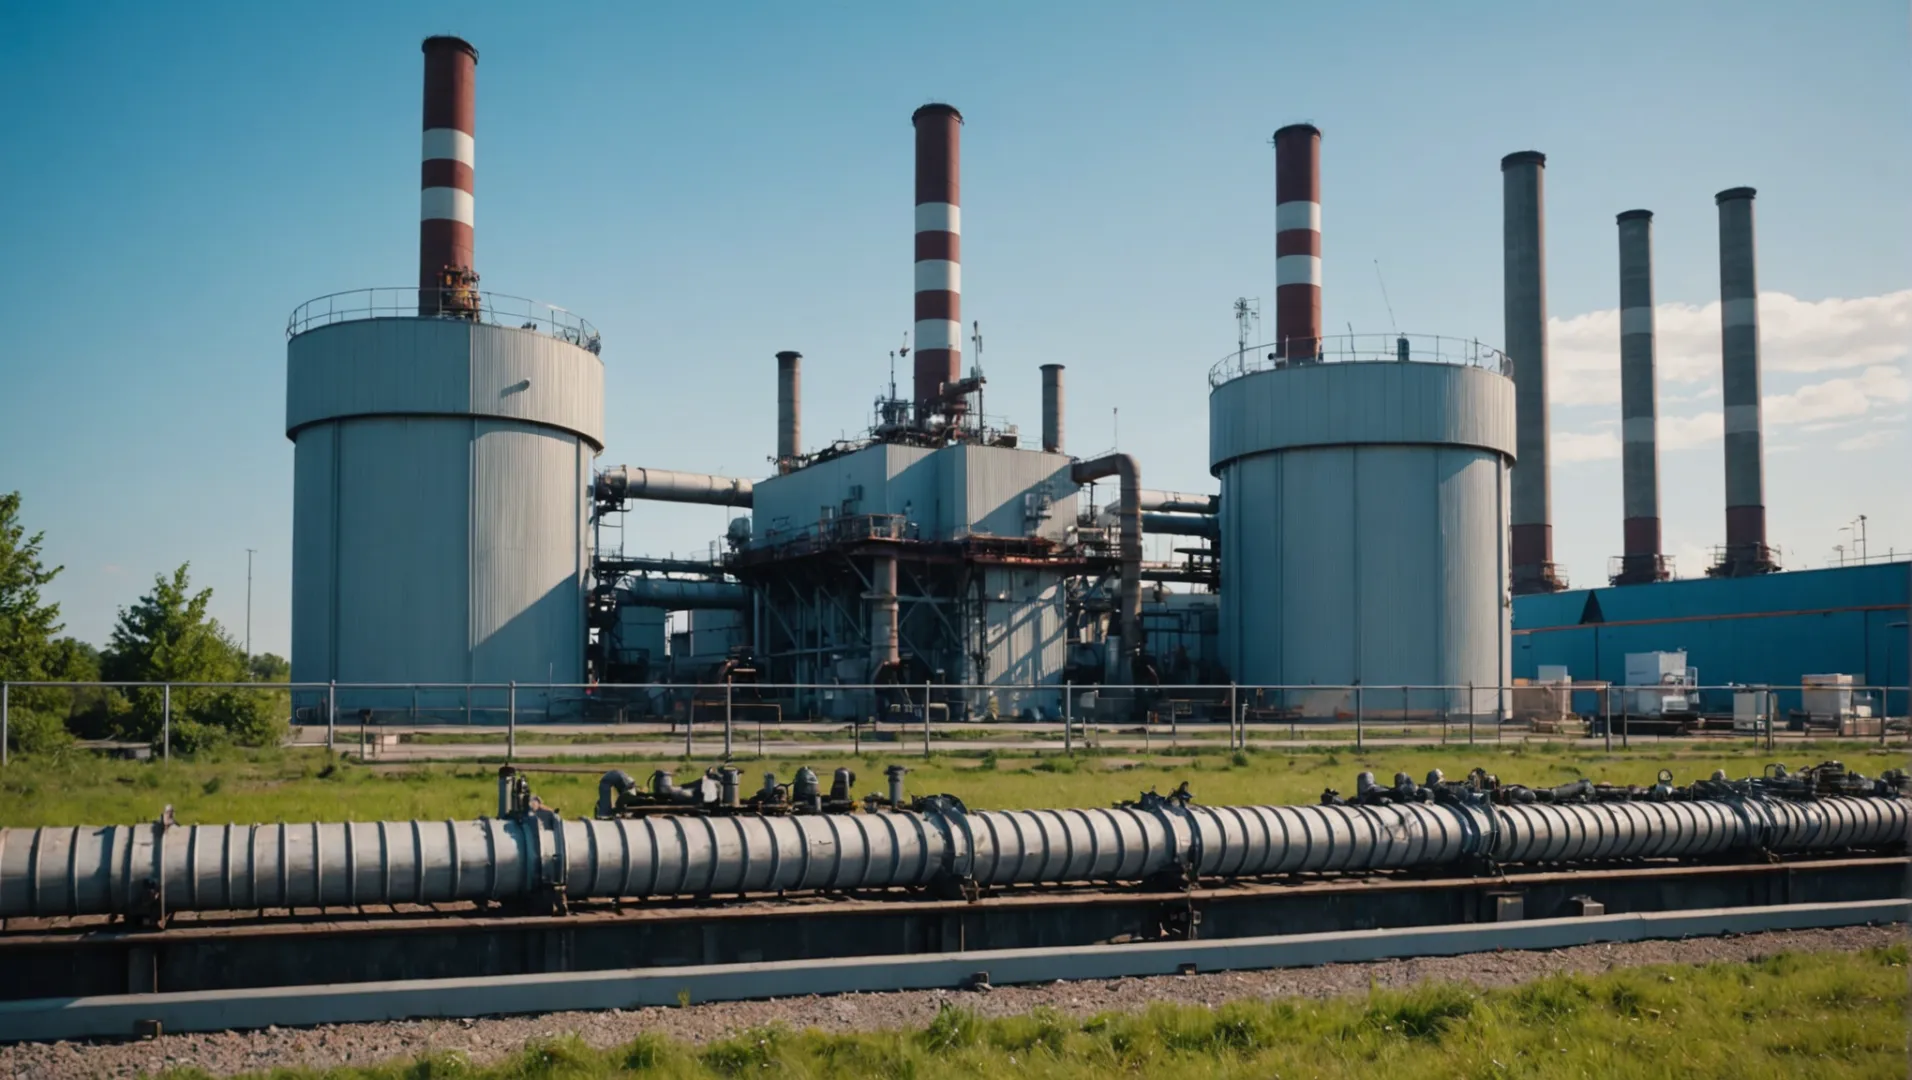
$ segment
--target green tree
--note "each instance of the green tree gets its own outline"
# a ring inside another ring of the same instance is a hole
[[[40,589],[53,581],[64,567],[46,567],[41,554],[44,533],[28,536],[18,518],[22,500],[18,491],[0,495],[0,682],[44,679],[46,655],[53,636],[63,629],[57,604],[42,603]]]
[[[213,590],[192,591],[188,564],[182,564],[171,576],[157,575],[152,590],[130,608],[122,608],[102,664],[102,673],[112,681],[183,683],[245,682],[248,671],[243,649],[207,613]],[[284,711],[277,699],[282,695],[239,689],[175,686],[171,695],[172,747],[188,753],[229,741],[255,746],[276,744],[284,729]],[[137,687],[127,692],[128,708],[118,724],[123,736],[158,742],[165,720],[165,697],[160,687]]]
[[[67,731],[85,738],[104,738],[113,734],[113,718],[126,707],[124,699],[112,689],[93,686],[45,692],[59,697],[59,711],[63,714]],[[50,644],[45,665],[47,679],[60,682],[95,683],[102,679],[102,653],[92,645],[69,636],[57,639]]]
[[[255,654],[250,661],[250,671],[252,680],[262,682],[288,682],[290,678],[290,665],[288,660],[273,653]]]
[[[43,532],[28,536],[20,519],[21,497],[18,492],[0,494],[0,681],[34,681],[61,677],[48,669],[55,657],[52,637],[63,629],[57,604],[43,602],[41,589],[52,582],[64,567],[47,567],[42,557]],[[58,691],[24,687],[9,692],[7,742],[14,748],[29,752],[55,749],[71,739],[57,705]]]

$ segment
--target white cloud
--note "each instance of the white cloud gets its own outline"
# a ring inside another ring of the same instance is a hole
[[[1912,399],[1912,382],[1908,380],[1902,367],[1895,365],[1876,365],[1867,368],[1858,376],[1836,378],[1805,386],[1786,394],[1768,395],[1763,399],[1763,422],[1773,426],[1857,418],[1865,415],[1875,404],[1897,404]]]
[[[1763,398],[1762,421],[1768,430],[1794,426],[1804,433],[1826,432],[1868,420],[1890,425],[1903,425],[1904,413],[1879,413],[1878,408],[1912,401],[1912,380],[1902,365],[1873,365],[1857,375],[1832,378],[1782,394],[1769,394]],[[1719,411],[1707,411],[1688,416],[1659,416],[1658,437],[1661,451],[1678,451],[1717,443],[1723,435],[1723,414]],[[1555,454],[1560,461],[1600,460],[1619,456],[1619,443],[1606,423],[1596,423],[1591,431],[1558,431],[1553,434]]]
[[[1715,411],[1709,411],[1692,416],[1682,417],[1661,417],[1658,426],[1659,445],[1662,450],[1681,450],[1695,448],[1719,441],[1723,431],[1723,413]]]
[[[1871,449],[1889,444],[1902,433],[1889,428],[1875,428],[1875,429],[1844,439],[1835,445],[1836,450],[1849,452]]]
[[[1767,371],[1812,373],[1891,365],[1906,355],[1912,332],[1912,289],[1871,297],[1806,301],[1775,291],[1760,294],[1762,368]],[[1550,399],[1554,405],[1614,404],[1619,400],[1619,311],[1608,309],[1549,321]],[[1717,301],[1702,305],[1670,303],[1656,306],[1656,370],[1661,386],[1717,382],[1720,365],[1720,305]]]
[[[1621,441],[1611,429],[1591,432],[1554,432],[1551,437],[1551,444],[1554,460],[1561,462],[1583,462],[1619,458],[1621,451]]]

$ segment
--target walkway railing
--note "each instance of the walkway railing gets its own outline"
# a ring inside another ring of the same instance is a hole
[[[1233,350],[1213,365],[1208,376],[1211,389],[1247,374],[1296,366],[1335,362],[1417,362],[1472,366],[1511,376],[1513,363],[1505,353],[1476,339],[1418,334],[1350,334],[1322,336],[1312,348],[1291,343],[1274,342]]]
[[[371,287],[330,294],[302,303],[288,318],[286,333],[288,339],[317,328],[339,323],[381,318],[439,318],[463,320],[535,331],[600,354],[602,337],[588,321],[564,308],[525,298],[484,291],[403,287]]]

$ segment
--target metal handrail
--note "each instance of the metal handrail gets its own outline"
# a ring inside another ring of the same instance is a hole
[[[599,354],[601,350],[601,335],[589,321],[561,307],[526,298],[493,292],[409,287],[368,287],[324,295],[297,306],[288,318],[286,335],[289,339],[313,329],[339,323],[381,318],[437,318],[454,319],[533,330]],[[445,297],[455,292],[461,298],[475,298],[475,306],[447,304]]]
[[[1477,367],[1511,377],[1512,361],[1504,352],[1476,339],[1461,339],[1448,336],[1417,334],[1345,334],[1323,336],[1314,355],[1303,355],[1276,342],[1241,348],[1224,355],[1208,372],[1211,389],[1245,375],[1270,370],[1333,362],[1415,362]]]

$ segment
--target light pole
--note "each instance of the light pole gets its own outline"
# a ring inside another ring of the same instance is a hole
[[[246,678],[248,682],[252,677],[251,661],[252,657],[251,644],[253,557],[257,549],[246,548],[248,558],[246,604],[246,622],[245,639],[246,665]]]

